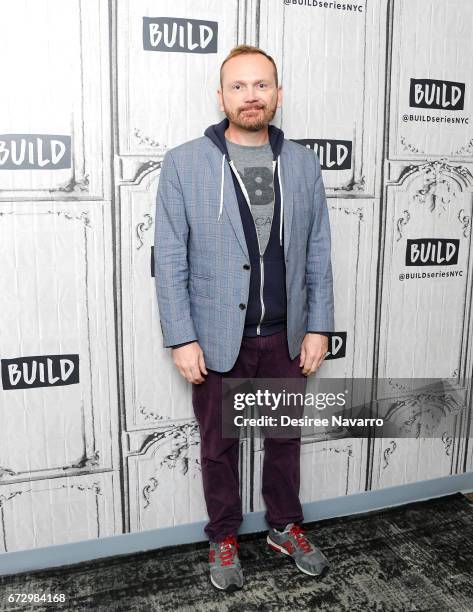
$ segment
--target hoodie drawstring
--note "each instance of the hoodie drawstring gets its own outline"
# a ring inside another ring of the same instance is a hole
[[[225,155],[222,155],[221,176],[221,181],[220,202],[218,219],[216,219],[219,220],[222,213],[223,207],[223,203],[224,183],[224,171]]]
[[[272,163],[277,163],[278,173],[278,177],[280,197],[280,223],[279,234],[280,244],[282,247],[282,230],[283,226],[284,204],[283,192],[282,188],[281,173],[280,169],[281,163],[280,156],[278,156],[277,161]],[[220,202],[218,219],[219,221],[223,210],[224,177],[225,163],[225,154],[222,155],[221,174],[221,181],[220,198]]]
[[[280,244],[282,247],[282,231],[283,223],[284,205],[283,192],[282,188],[281,175],[280,169],[281,163],[280,156],[278,156],[277,164],[278,168],[278,177],[280,196],[280,230],[279,232]]]

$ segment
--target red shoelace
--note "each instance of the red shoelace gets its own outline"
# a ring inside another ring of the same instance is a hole
[[[233,558],[236,553],[239,546],[235,536],[226,536],[219,544],[219,556],[221,560],[221,565],[229,566],[233,564]]]
[[[294,524],[289,530],[295,537],[298,545],[304,552],[309,553],[312,551],[312,547],[310,543],[306,538],[302,529],[298,524]]]

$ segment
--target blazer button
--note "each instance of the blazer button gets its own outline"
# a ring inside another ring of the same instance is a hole
[[[250,265],[246,264],[244,264],[243,267],[243,269],[248,270],[250,269]]]
[[[240,309],[243,310],[246,308],[246,305],[242,303],[240,303],[239,306]]]

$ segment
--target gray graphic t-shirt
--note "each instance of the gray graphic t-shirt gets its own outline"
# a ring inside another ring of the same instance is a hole
[[[269,239],[274,211],[273,157],[270,143],[258,146],[249,146],[237,144],[226,139],[227,150],[231,159],[235,165],[247,191],[251,206],[251,211],[255,224],[260,247],[260,254],[264,254]]]

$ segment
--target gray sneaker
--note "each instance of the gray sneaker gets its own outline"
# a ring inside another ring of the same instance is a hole
[[[243,574],[237,550],[239,546],[235,536],[229,535],[219,542],[210,542],[209,558],[210,576],[211,583],[218,589],[228,592],[231,592],[242,588],[244,580]]]
[[[272,550],[291,556],[294,559],[297,567],[303,572],[312,576],[322,576],[327,573],[329,567],[329,563],[327,559],[320,549],[311,542],[304,534],[303,529],[297,524],[291,523],[286,526],[285,531],[279,531],[270,527],[267,542]]]

